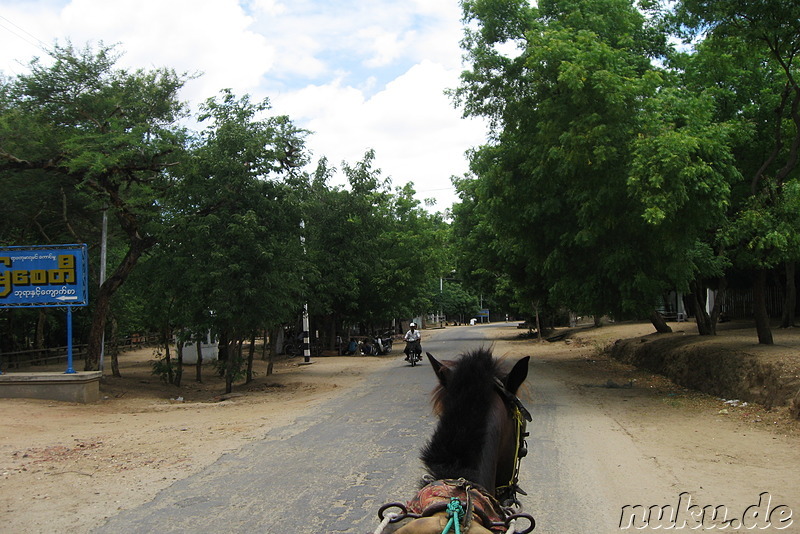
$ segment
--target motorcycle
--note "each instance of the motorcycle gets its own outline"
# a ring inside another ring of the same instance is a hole
[[[391,331],[387,331],[374,337],[373,344],[376,348],[379,355],[385,355],[391,352],[392,348],[393,340]]]
[[[408,356],[406,358],[413,368],[421,359],[421,345],[417,342],[413,342],[407,341]]]

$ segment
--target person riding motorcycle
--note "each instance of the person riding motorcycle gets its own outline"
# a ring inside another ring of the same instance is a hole
[[[421,344],[420,345],[421,333],[416,329],[416,325],[413,321],[409,326],[410,329],[407,331],[403,339],[407,342],[404,351],[406,355],[405,361],[410,361],[410,353],[414,352],[417,356],[422,353]]]

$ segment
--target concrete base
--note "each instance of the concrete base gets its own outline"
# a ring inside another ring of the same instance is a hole
[[[100,396],[99,385],[102,373],[98,371],[88,372],[83,371],[70,374],[55,372],[19,372],[0,375],[0,398],[32,398],[71,402],[90,403],[98,401]]]

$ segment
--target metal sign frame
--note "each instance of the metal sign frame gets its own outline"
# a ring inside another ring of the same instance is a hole
[[[69,245],[44,245],[0,247],[0,308],[88,306],[88,287],[87,246],[83,243]]]

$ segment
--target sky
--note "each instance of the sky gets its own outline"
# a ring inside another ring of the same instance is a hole
[[[459,43],[462,33],[460,8],[456,0],[0,0],[0,71],[10,77],[24,72],[30,58],[46,56],[45,50],[69,40],[76,46],[116,43],[123,55],[118,64],[125,68],[171,68],[179,72],[203,74],[185,85],[182,96],[196,112],[198,104],[229,87],[238,95],[250,94],[252,102],[268,98],[274,114],[288,115],[297,126],[313,131],[307,140],[314,164],[323,155],[338,169],[343,161],[354,165],[369,149],[375,150],[375,166],[398,187],[412,181],[419,200],[436,199],[431,211],[442,211],[458,200],[449,177],[467,173],[466,150],[484,143],[487,129],[481,120],[464,119],[444,91],[457,87],[463,66]],[[345,184],[344,177],[338,173],[331,185]]]

